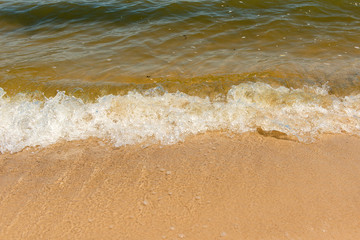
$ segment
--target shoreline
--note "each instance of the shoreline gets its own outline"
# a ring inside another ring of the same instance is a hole
[[[16,154],[0,154],[0,238],[9,239],[196,239],[360,239],[360,137],[345,135],[324,135],[314,142],[309,144],[263,136],[257,133],[233,134],[222,132],[212,132],[188,137],[184,142],[166,146],[138,144],[117,148],[96,139],[58,143],[45,148],[28,148]]]

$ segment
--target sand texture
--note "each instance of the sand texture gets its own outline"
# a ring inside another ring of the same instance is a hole
[[[344,135],[323,136],[311,145],[254,134],[232,135],[225,133],[207,133],[187,138],[185,142],[169,146],[149,145],[138,145],[115,148],[111,145],[97,140],[90,140],[60,143],[43,149],[31,148],[15,154],[0,154],[0,239],[153,239],[288,239],[360,239],[360,138]]]

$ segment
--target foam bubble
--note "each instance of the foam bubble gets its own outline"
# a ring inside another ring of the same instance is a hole
[[[93,103],[85,103],[81,99],[66,95],[64,92],[58,92],[55,97],[47,98],[43,101],[36,100],[20,94],[14,97],[8,97],[0,87],[0,152],[17,152],[28,146],[39,146],[44,147],[61,140],[76,140],[97,137],[111,140],[115,146],[120,146],[148,141],[164,144],[172,144],[183,140],[186,136],[212,130],[219,130],[232,131],[238,133],[253,131],[260,128],[264,131],[278,131],[297,138],[301,141],[310,141],[321,133],[343,133],[359,134],[360,124],[360,95],[337,97],[328,93],[327,87],[305,87],[301,89],[294,89],[283,87],[276,88],[264,83],[243,83],[232,87],[223,100],[212,100],[195,96],[190,96],[181,92],[173,93],[162,92],[153,89],[143,94],[134,91],[122,96],[107,95],[99,98]]]

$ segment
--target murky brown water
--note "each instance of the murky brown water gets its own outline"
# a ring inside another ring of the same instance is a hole
[[[297,87],[306,84],[321,85],[328,81],[335,91],[351,93],[359,87],[360,47],[360,4],[355,1],[303,1],[299,0],[285,1],[172,1],[50,1],[42,2],[21,0],[23,1],[0,1],[0,86],[10,94],[26,91],[40,91],[52,96],[58,90],[65,90],[70,94],[83,91],[83,96],[125,92],[129,89],[142,89],[161,84],[170,91],[176,89],[191,93],[195,91],[205,95],[208,88],[213,89],[249,80],[254,81],[253,76],[260,75],[255,81],[274,82],[282,82],[286,86]]]

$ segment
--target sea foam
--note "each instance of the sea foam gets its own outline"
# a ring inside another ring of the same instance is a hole
[[[181,92],[171,93],[159,91],[152,89],[144,93],[133,91],[121,96],[107,95],[99,98],[94,102],[86,103],[81,99],[58,92],[56,96],[40,101],[19,94],[13,97],[8,97],[4,90],[0,88],[0,152],[17,152],[29,146],[39,146],[44,147],[62,140],[77,140],[95,137],[110,140],[116,146],[120,146],[148,141],[153,143],[172,144],[182,140],[189,135],[215,130],[229,131],[239,133],[254,131],[260,128],[264,131],[275,130],[297,138],[299,141],[308,142],[312,140],[321,133],[339,133],[360,134],[360,95],[341,97],[329,94],[326,86],[320,87],[306,87],[299,89],[294,89],[283,87],[273,87],[265,83],[243,83],[232,87],[228,93],[220,100],[212,100],[188,95]]]

